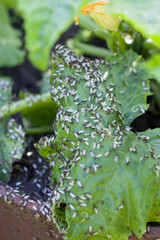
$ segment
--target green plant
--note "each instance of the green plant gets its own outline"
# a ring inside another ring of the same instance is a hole
[[[146,69],[159,83],[159,75],[160,49],[160,28],[159,22],[160,22],[158,10],[158,0],[151,1],[138,1],[130,2],[126,0],[114,1],[116,0],[110,0],[106,7],[106,14],[116,14],[117,16],[121,16],[123,20],[118,31],[116,32],[107,31],[106,29],[102,29],[95,21],[87,16],[81,15],[79,18],[79,25],[83,28],[88,30],[88,34],[97,36],[102,39],[106,41],[108,50],[111,50],[106,53],[106,49],[99,49],[89,44],[84,44],[80,36],[76,39],[72,39],[68,41],[68,46],[78,52],[99,57],[98,52],[100,50],[100,57],[105,58],[106,55],[117,52],[123,52],[123,53],[129,49],[131,49],[141,55],[145,58],[149,58],[145,64],[146,65]]]
[[[10,174],[12,170],[12,163],[16,160],[20,159],[23,153],[25,145],[25,133],[23,130],[21,125],[16,124],[15,120],[14,119],[10,119],[8,117],[1,119],[0,126],[0,179],[5,181],[8,182],[10,178]],[[0,81],[0,105],[1,109],[5,109],[6,104],[11,100],[11,80],[7,78],[1,78]]]
[[[159,139],[160,129],[155,129],[140,133],[133,133],[129,125],[133,120],[147,109],[146,96],[150,94],[148,77],[144,69],[140,58],[134,53],[130,51],[125,54],[118,56],[109,57],[108,62],[102,60],[92,61],[87,60],[82,57],[79,58],[70,50],[60,46],[53,55],[51,61],[52,74],[51,75],[51,81],[52,85],[51,92],[53,100],[58,104],[59,108],[54,125],[54,129],[55,137],[41,139],[37,146],[42,156],[48,159],[53,167],[52,174],[53,185],[56,185],[53,195],[53,218],[59,229],[67,235],[68,239],[123,239],[127,240],[132,230],[139,238],[146,230],[146,222],[157,218],[152,213],[152,207],[157,192],[159,188],[159,156],[160,150]],[[151,213],[152,219],[148,218]]]
[[[151,83],[151,89],[155,92],[156,102],[160,107],[158,82],[159,78],[159,26],[158,1],[140,1],[129,2],[125,0],[116,1],[111,0],[106,10],[119,15],[127,22],[122,22],[119,31],[114,33],[100,28],[97,24],[86,16],[79,16],[79,23],[99,37],[107,41],[108,49],[99,49],[80,42],[79,39],[71,39],[70,44],[84,53],[88,52],[95,56],[102,57],[106,60],[88,60],[82,57],[78,57],[70,50],[62,46],[57,46],[51,58],[50,66],[51,74],[51,97],[49,92],[33,96],[27,96],[16,102],[11,102],[11,90],[8,80],[2,81],[2,86],[7,84],[7,89],[2,87],[0,91],[3,101],[0,101],[1,134],[0,169],[0,176],[2,180],[7,182],[10,178],[11,166],[15,159],[20,159],[23,152],[24,142],[24,134],[23,129],[8,118],[14,114],[20,112],[33,124],[26,129],[26,133],[43,133],[51,130],[51,124],[56,116],[53,127],[54,135],[44,137],[35,145],[42,156],[48,159],[52,167],[52,182],[55,187],[52,195],[53,207],[53,219],[59,229],[70,240],[99,239],[127,240],[132,230],[139,238],[146,230],[146,222],[160,222],[159,212],[160,194],[159,162],[160,154],[160,132],[159,128],[138,133],[133,132],[130,125],[134,119],[142,114],[148,109],[147,96],[151,95],[150,88],[150,78],[155,78]],[[92,1],[79,1],[75,3],[71,1],[33,1],[17,1],[18,5],[12,4],[8,1],[1,1],[4,23],[9,25],[6,8],[13,8],[19,16],[24,15],[24,25],[26,32],[26,48],[29,52],[30,59],[36,66],[43,70],[47,68],[50,49],[60,35],[80,12],[80,7]],[[17,55],[13,54],[13,63],[5,61],[0,66],[13,66],[22,61],[25,54],[19,47],[21,43],[15,34],[14,49]],[[132,39],[131,45],[127,43],[126,36]],[[42,121],[37,112],[45,116]],[[15,155],[15,142],[19,154]],[[154,29],[150,22],[150,18],[154,24]],[[14,29],[8,26],[9,32]],[[64,15],[64,19],[60,16]]]

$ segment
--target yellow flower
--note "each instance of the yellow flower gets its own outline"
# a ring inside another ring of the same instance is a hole
[[[82,10],[82,14],[86,15],[88,14],[100,27],[104,29],[113,31],[117,31],[117,30],[122,19],[120,17],[112,15],[113,14],[106,14],[105,8],[105,4],[106,5],[110,3],[106,1],[99,1],[94,3],[86,5]],[[75,24],[79,24],[78,23],[79,18],[77,16],[75,23]]]

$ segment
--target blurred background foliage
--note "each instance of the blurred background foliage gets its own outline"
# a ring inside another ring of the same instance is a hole
[[[43,71],[47,69],[50,51],[58,39],[74,22],[77,15],[80,15],[81,9],[87,4],[92,3],[95,1],[87,0],[79,0],[75,1],[71,0],[45,0],[47,1],[37,0],[33,1],[29,0],[0,0],[0,25],[1,29],[0,40],[0,66],[14,66],[24,61],[27,54],[32,63],[38,68]],[[149,0],[134,1],[122,0],[110,0],[106,7],[106,13],[114,13],[123,18],[119,31],[115,32],[108,31],[100,28],[93,20],[86,16],[81,16],[79,23],[82,28],[78,33],[73,41],[68,43],[78,52],[83,53],[87,52],[86,46],[79,43],[90,43],[90,39],[94,36],[97,36],[107,42],[104,53],[102,53],[102,49],[97,49],[93,48],[89,53],[95,56],[105,58],[105,54],[110,54],[109,51],[116,52],[120,50],[123,52],[131,48],[146,58],[150,57],[155,53],[159,53],[160,43],[160,27],[159,4],[158,0],[149,1]],[[155,73],[155,67],[159,62],[160,56],[158,54],[148,61],[147,68],[148,68]],[[15,29],[14,24],[19,18],[23,19],[23,29]],[[22,37],[25,31],[24,40]]]

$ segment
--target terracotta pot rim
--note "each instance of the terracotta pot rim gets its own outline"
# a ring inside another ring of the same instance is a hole
[[[58,231],[58,230],[52,220],[51,203],[51,201],[44,202],[37,200],[32,200],[29,195],[22,193],[15,189],[0,181],[0,200],[4,199],[3,200],[4,204],[8,204],[5,206],[10,206],[8,205],[12,204],[12,207],[16,207],[16,208],[20,209],[20,215],[24,215],[22,214],[27,210],[30,215],[31,213],[32,217],[40,218],[44,220],[42,221],[42,226],[46,228],[46,227],[49,222],[50,225],[49,230],[50,228],[50,232],[46,232],[48,236],[49,237],[49,234],[53,237],[54,235],[54,238],[47,238],[45,236],[45,240],[51,239],[55,239],[62,240],[62,238]],[[148,223],[146,227],[146,233],[142,236],[141,240],[159,240],[160,238],[160,224],[155,226],[152,224]],[[138,238],[133,233],[129,238],[129,240],[138,240]],[[32,239],[41,239],[43,240],[43,238],[37,238],[33,237]],[[39,225],[40,229],[41,227],[41,222]],[[0,222],[1,224],[1,220],[0,218]],[[12,240],[12,238],[9,239]],[[0,235],[1,237],[1,232]]]

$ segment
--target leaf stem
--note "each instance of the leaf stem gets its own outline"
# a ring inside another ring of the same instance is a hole
[[[126,50],[125,43],[123,39],[119,30],[115,32],[115,35],[119,43],[119,46],[122,53],[124,53]]]
[[[79,50],[84,54],[85,54],[95,57],[106,58],[109,54],[109,56],[113,56],[113,53],[111,51],[107,50],[104,48],[100,47],[96,47],[92,45],[80,42],[80,41],[74,39],[70,39],[69,41],[68,39],[68,45],[73,49],[77,48]]]
[[[16,101],[18,102],[13,102],[9,104],[5,105],[4,106],[0,108],[0,118],[2,118],[7,117],[27,109],[32,107],[33,106],[34,106],[40,102],[46,102],[50,100],[51,98],[50,92],[47,93],[39,95],[30,95],[24,99],[22,100]]]
[[[40,134],[53,132],[53,127],[51,126],[45,126],[41,127],[36,127],[26,128],[26,134]]]

